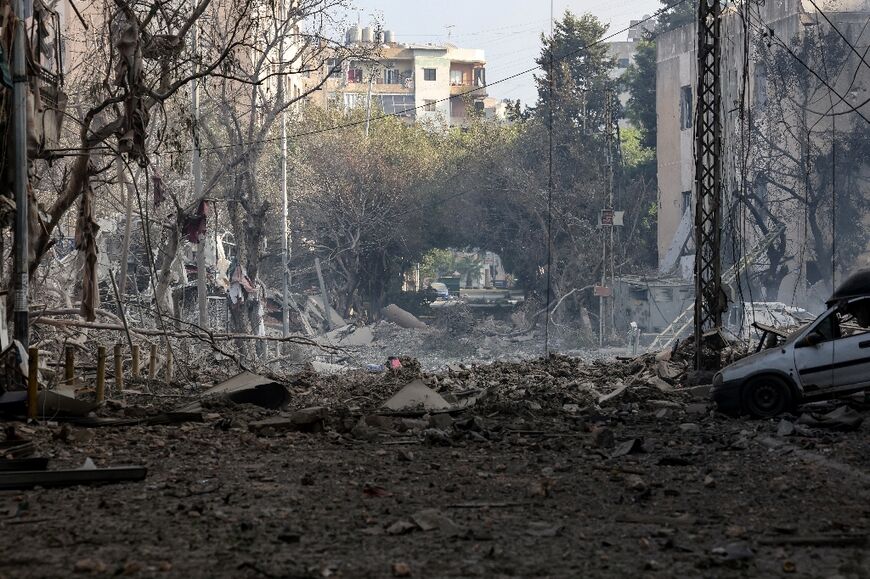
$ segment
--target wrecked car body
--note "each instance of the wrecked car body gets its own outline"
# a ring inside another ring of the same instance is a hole
[[[722,411],[732,413],[746,413],[759,417],[771,417],[794,408],[798,403],[838,397],[870,388],[870,270],[861,270],[848,278],[834,293],[827,303],[828,309],[811,323],[788,336],[781,342],[773,340],[770,347],[732,364],[716,374],[713,382],[712,397]]]

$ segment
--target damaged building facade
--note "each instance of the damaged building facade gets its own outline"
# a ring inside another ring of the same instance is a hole
[[[867,263],[866,222],[851,224],[870,198],[863,120],[859,115],[870,117],[870,67],[861,61],[870,41],[870,31],[865,24],[870,14],[870,3],[865,0],[822,1],[786,0],[779,2],[732,4],[723,13],[722,78],[724,130],[723,252],[724,268],[754,251],[758,254],[732,287],[731,304],[746,300],[777,301],[818,311],[833,286],[831,261],[836,263],[834,276],[838,279],[853,268]],[[658,233],[659,275],[691,279],[693,272],[694,149],[697,74],[696,29],[694,22],[657,37],[657,91]],[[834,238],[842,249],[834,255]]]

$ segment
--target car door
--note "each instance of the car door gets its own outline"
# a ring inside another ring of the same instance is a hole
[[[861,389],[870,385],[870,329],[857,326],[854,317],[847,306],[831,311],[816,325],[814,332],[824,340],[813,346],[806,346],[795,349],[795,359],[805,396],[810,398]]]

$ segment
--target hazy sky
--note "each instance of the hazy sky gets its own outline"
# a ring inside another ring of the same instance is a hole
[[[487,61],[487,81],[491,83],[532,67],[540,49],[540,32],[549,31],[550,0],[354,0],[363,27],[376,18],[384,23],[385,28],[394,31],[398,42],[447,42],[447,26],[452,25],[450,42],[462,47],[485,49]],[[554,0],[557,18],[568,8],[577,13],[591,12],[603,21],[610,24],[610,31],[614,32],[627,26],[630,20],[652,13],[661,7],[659,0]],[[524,103],[533,104],[536,97],[532,73],[490,87],[489,93],[496,98],[522,99]],[[613,40],[624,40],[624,33]],[[356,15],[350,15],[349,20],[356,21]]]

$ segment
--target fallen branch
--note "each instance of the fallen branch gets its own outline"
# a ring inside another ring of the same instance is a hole
[[[279,337],[222,333],[184,332],[179,331],[173,332],[167,332],[157,329],[138,328],[130,327],[129,332],[145,336],[164,336],[178,338],[192,338],[207,341],[219,340],[223,341],[236,340],[253,340],[295,343],[314,346],[330,349],[329,347],[318,343],[306,337],[297,335],[284,337]],[[63,328],[68,327],[74,327],[98,330],[126,332],[123,325],[50,318],[42,318],[33,323],[37,325],[46,325]]]

